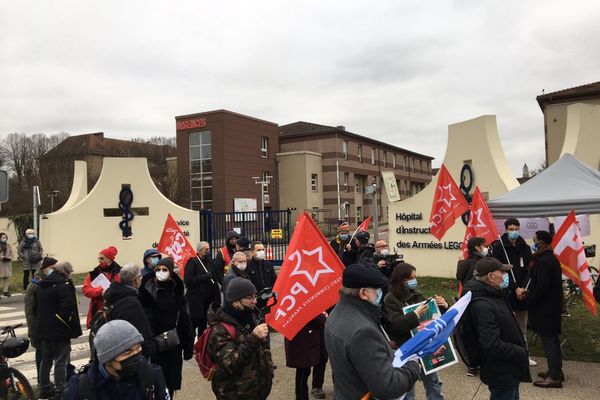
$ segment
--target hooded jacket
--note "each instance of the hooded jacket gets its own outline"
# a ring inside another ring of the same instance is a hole
[[[267,398],[271,390],[274,373],[271,353],[265,342],[251,333],[257,321],[251,324],[244,323],[213,303],[208,314],[209,324],[212,328],[208,341],[208,353],[218,366],[212,382],[212,389],[218,400],[262,400]],[[237,333],[237,337],[234,341],[220,321],[233,325]]]
[[[76,293],[72,281],[61,274],[57,272],[53,272],[37,284],[40,285],[34,294],[34,314],[36,318],[36,340],[42,340],[60,341],[80,337],[82,333],[77,305]]]
[[[228,253],[230,259],[232,258],[236,247],[229,245],[229,240],[235,237],[240,238],[240,234],[233,230],[226,233],[225,242],[223,247],[218,251],[216,256],[214,260],[214,268],[218,279],[221,283],[226,272],[226,268],[228,263],[224,258],[222,254],[222,250],[226,249]]]
[[[374,398],[388,399],[397,398],[411,389],[421,373],[420,365],[416,362],[410,361],[401,368],[394,368],[392,364],[394,358],[394,354],[379,324],[379,307],[358,298],[346,296],[341,296],[339,301],[327,320],[325,327],[325,342],[333,373],[333,378],[335,382],[333,398],[339,400],[360,399],[369,391]]]
[[[472,300],[466,311],[472,320],[473,326],[477,327],[478,340],[480,348],[480,373],[481,379],[486,385],[496,388],[509,388],[520,382],[531,382],[529,367],[529,357],[522,334],[509,304],[502,291],[480,281],[470,280],[464,287],[463,294],[472,291]],[[485,298],[487,301],[472,301],[478,298]]]
[[[119,275],[121,268],[119,264],[115,260],[106,268],[102,268],[98,266],[87,274],[82,289],[83,294],[87,297],[91,299],[88,310],[86,325],[89,330],[91,322],[95,312],[103,308],[104,304],[103,291],[103,287],[93,287],[91,283],[102,272],[110,282],[115,281],[120,281],[120,275]]]
[[[158,255],[160,260],[162,256],[160,252],[157,251],[159,250],[153,249],[149,249],[144,252],[142,262],[143,267],[141,271],[142,276],[144,276],[149,273],[153,271],[153,269],[149,268],[146,263],[146,258],[153,255]]]

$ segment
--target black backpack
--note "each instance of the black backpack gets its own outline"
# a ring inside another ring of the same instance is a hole
[[[464,313],[458,322],[452,334],[452,339],[461,360],[470,368],[475,368],[480,365],[481,359],[478,334],[471,315],[471,305],[477,301],[484,301],[493,307],[492,303],[482,297],[477,297],[479,298],[472,299]]]
[[[96,391],[88,375],[88,371],[92,363],[88,363],[78,371],[79,380],[78,385],[78,400],[96,400],[97,398]],[[154,374],[152,365],[148,362],[142,364],[144,367],[142,372],[138,376],[139,386],[143,393],[143,398],[147,400],[154,400],[155,397],[154,392],[155,388],[154,381]]]

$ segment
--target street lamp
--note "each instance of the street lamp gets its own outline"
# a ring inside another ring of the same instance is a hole
[[[377,242],[378,240],[378,214],[377,191],[377,184],[374,178],[372,185],[365,187],[365,194],[372,194],[373,196],[372,205],[373,203],[373,215],[374,237],[374,241]]]
[[[264,214],[265,208],[264,203],[265,205],[265,195],[268,191],[268,187],[273,176],[265,174],[261,177],[252,177],[257,185],[261,185],[261,203],[262,219],[263,233],[265,229],[265,218]]]
[[[54,198],[57,198],[59,191],[57,190],[53,190],[50,194],[46,195],[50,198],[51,204],[51,212],[53,212],[54,206]]]

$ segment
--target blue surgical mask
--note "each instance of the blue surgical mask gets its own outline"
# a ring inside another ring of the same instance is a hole
[[[345,233],[346,234],[341,234],[339,235],[341,240],[345,241],[349,239],[349,234]]]
[[[532,243],[531,247],[531,251],[535,253],[538,249],[537,243],[535,242],[533,243]]]
[[[381,288],[378,288],[377,291],[377,296],[375,300],[374,299],[373,304],[378,306],[380,305],[383,293]]]
[[[499,285],[500,289],[504,289],[508,288],[509,284],[509,278],[508,273],[505,273],[503,276],[503,282]]]
[[[508,231],[508,237],[509,239],[514,241],[515,240],[519,237],[519,231]]]
[[[151,260],[151,265],[152,267],[156,267],[157,263],[158,265],[159,259],[158,257],[151,257],[150,262]]]
[[[406,285],[409,290],[413,290],[417,288],[418,285],[417,282],[416,278],[412,279],[411,279],[406,282]]]

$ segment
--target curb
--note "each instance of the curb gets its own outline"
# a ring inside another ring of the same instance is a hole
[[[0,296],[0,306],[4,304],[19,303],[23,303],[24,301],[24,293],[15,293],[8,297]],[[75,286],[76,290],[76,293],[81,294],[82,292],[82,286],[84,285],[77,285],[79,286]]]

